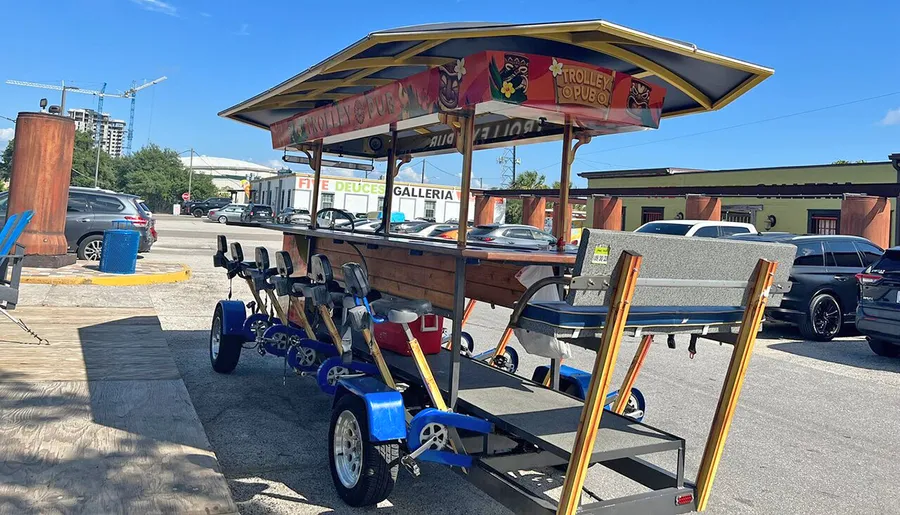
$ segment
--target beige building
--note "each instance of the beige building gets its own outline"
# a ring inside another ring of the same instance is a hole
[[[124,142],[126,135],[126,121],[117,119],[111,119],[109,113],[103,113],[101,124],[101,148],[112,157],[121,157],[123,153]],[[70,109],[68,112],[70,118],[74,119],[77,130],[87,132],[96,138],[97,120],[99,116],[97,112],[91,109]]]

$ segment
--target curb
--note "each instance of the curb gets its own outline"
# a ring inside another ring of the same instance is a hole
[[[113,275],[90,277],[55,277],[27,276],[23,274],[20,280],[21,284],[79,285],[118,286],[135,286],[171,283],[187,281],[191,276],[191,271],[188,266],[182,264],[180,271],[153,274]]]

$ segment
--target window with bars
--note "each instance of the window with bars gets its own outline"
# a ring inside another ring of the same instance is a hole
[[[726,221],[744,223],[753,223],[753,217],[752,213],[744,211],[727,211],[723,213],[723,220]]]
[[[840,234],[840,218],[841,214],[840,210],[808,210],[808,233],[812,234],[829,235],[835,235]]]
[[[424,217],[427,219],[434,219],[435,217],[436,205],[436,201],[425,201],[424,206]]]
[[[641,220],[642,225],[650,222],[664,219],[664,207],[642,207]]]

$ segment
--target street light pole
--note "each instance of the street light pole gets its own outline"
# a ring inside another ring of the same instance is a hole
[[[190,150],[189,171],[189,179],[188,198],[191,199],[192,180],[193,168],[193,159],[194,151],[192,146]]]

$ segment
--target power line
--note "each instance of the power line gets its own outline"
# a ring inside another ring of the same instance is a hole
[[[586,152],[585,155],[590,155],[661,143],[724,131],[758,124],[771,122],[814,113],[893,96],[900,94],[900,90],[888,93],[854,100],[797,112],[786,114],[764,119],[741,123],[737,124],[704,131],[676,136],[664,139],[644,142],[590,152]],[[561,162],[557,162],[537,169],[539,171],[555,166],[559,166]]]

